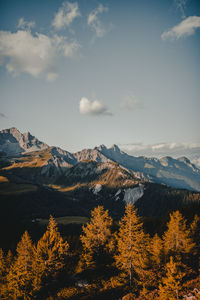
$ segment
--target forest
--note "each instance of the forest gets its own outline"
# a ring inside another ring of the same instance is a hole
[[[0,249],[0,299],[44,299],[48,300],[65,299],[121,299],[125,300],[136,299],[160,299],[166,300],[189,299],[200,299],[200,217],[196,214],[192,220],[187,220],[178,210],[170,213],[165,230],[161,233],[149,234],[144,226],[142,218],[138,216],[137,209],[130,203],[126,205],[125,212],[120,221],[113,220],[108,211],[102,206],[95,207],[91,212],[90,220],[82,226],[81,236],[68,239],[60,233],[56,220],[51,215],[46,231],[38,241],[34,242],[26,230],[18,243],[15,251]]]

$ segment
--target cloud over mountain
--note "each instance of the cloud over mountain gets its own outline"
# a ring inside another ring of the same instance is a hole
[[[170,143],[166,143],[162,142],[164,143],[149,144],[137,143],[133,143],[121,145],[121,148],[128,153],[132,155],[140,156],[142,155],[146,156],[161,157],[168,155],[169,156],[175,157],[175,158],[183,156],[187,156],[190,160],[194,161],[199,159],[200,157],[200,143],[191,143],[187,142],[183,143],[176,143],[174,142]]]
[[[98,100],[91,101],[86,98],[87,97],[82,97],[79,104],[79,108],[80,114],[93,116],[102,115],[112,115],[108,110],[106,106],[104,105]]]

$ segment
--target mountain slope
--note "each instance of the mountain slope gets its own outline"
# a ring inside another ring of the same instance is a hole
[[[120,166],[116,163],[112,162],[100,163],[93,161],[81,161],[72,167],[66,170],[66,171],[62,177],[58,178],[57,183],[62,184],[66,186],[71,186],[79,184],[80,185],[86,185],[90,187],[93,187],[97,185],[106,186],[110,188],[119,188],[123,186],[124,188],[138,184],[138,179],[134,177],[132,172]]]
[[[74,158],[72,154],[57,147],[47,147],[49,148],[39,151],[27,152],[10,157],[1,157],[0,164],[1,162],[2,167],[0,170],[0,174],[4,176],[16,176],[21,178],[24,180],[30,181],[38,184],[47,183],[51,183],[64,173],[66,169],[70,168],[73,164],[77,163],[76,159]]]
[[[121,166],[132,172],[134,176],[144,181],[168,185],[172,187],[187,189],[196,191],[200,191],[200,169],[194,165],[185,157],[183,157],[176,159],[167,156],[160,159],[154,158],[148,158],[143,156],[137,157],[132,156],[120,150],[118,146],[114,144],[110,149],[103,145],[102,145],[93,149],[85,149],[76,153],[71,153],[56,147],[50,147],[33,136],[29,133],[22,134],[15,128],[11,128],[0,131],[0,151],[4,152],[11,157],[9,158],[1,158],[0,164],[4,167],[4,172],[7,165],[6,170],[15,174],[19,173],[26,177],[31,175],[34,180],[50,183],[54,182],[70,168],[80,162],[85,161],[93,161],[104,164],[105,163],[116,162]],[[67,172],[65,175],[70,179],[71,173]],[[82,169],[80,171],[80,177],[82,172],[84,173]]]
[[[145,179],[153,182],[166,184],[173,187],[184,188],[192,190],[200,191],[200,170],[194,165],[186,158],[184,157],[176,159],[169,157],[164,157],[160,159],[155,158],[137,157],[131,156],[122,151],[115,144],[111,148],[107,148],[104,146],[96,147],[95,149],[110,159],[117,162],[121,165],[130,170],[134,172],[139,172],[138,176]]]
[[[9,129],[5,129],[1,131],[0,132],[0,150],[8,155],[15,155],[19,153],[35,151],[45,149],[49,146],[48,145],[40,141],[35,137],[30,134],[29,132],[22,134],[17,128],[13,127]]]

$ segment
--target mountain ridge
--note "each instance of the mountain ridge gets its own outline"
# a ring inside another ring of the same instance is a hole
[[[101,145],[92,149],[84,149],[75,153],[71,153],[58,147],[50,147],[46,144],[40,141],[29,133],[22,134],[17,128],[14,127],[0,131],[0,150],[6,154],[15,157],[8,168],[14,170],[14,168],[18,170],[23,167],[33,168],[35,166],[41,167],[41,172],[40,177],[44,176],[53,179],[49,181],[57,180],[57,176],[69,176],[68,169],[83,161],[94,161],[101,164],[114,162],[132,172],[132,175],[143,181],[165,184],[177,188],[183,188],[196,191],[200,191],[200,170],[186,157],[181,157],[177,159],[167,156],[161,158],[161,159],[150,157],[139,156],[139,157],[132,156],[120,150],[120,148],[115,144],[108,148],[104,145]]]
[[[39,140],[29,132],[23,133],[21,133],[16,127],[12,127],[8,129],[4,129],[0,131],[0,151],[4,152],[8,155],[14,155],[19,153],[28,152],[45,149],[49,147],[48,145],[44,143]]]

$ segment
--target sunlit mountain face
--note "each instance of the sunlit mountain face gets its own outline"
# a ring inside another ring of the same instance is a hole
[[[20,133],[16,128],[6,129],[0,132],[0,150],[3,155],[2,159],[9,161],[9,166],[4,167],[4,171],[20,174],[25,177],[28,176],[38,182],[59,182],[59,176],[63,176],[69,182],[74,175],[74,170],[81,181],[88,177],[96,176],[102,172],[104,173],[106,169],[111,170],[117,163],[121,169],[125,168],[130,175],[141,180],[163,184],[178,188],[183,188],[196,191],[200,191],[200,170],[185,157],[181,157],[177,159],[168,156],[160,158],[149,158],[144,156],[134,157],[120,150],[118,146],[114,144],[110,149],[103,145],[91,149],[85,149],[76,153],[71,153],[58,147],[50,147],[46,144],[40,141],[29,133],[25,134]],[[115,176],[111,177],[108,182],[115,181]],[[113,173],[118,172],[115,166]],[[94,161],[97,164],[89,164]],[[80,162],[85,162],[82,166]],[[89,179],[85,180],[89,183]]]

